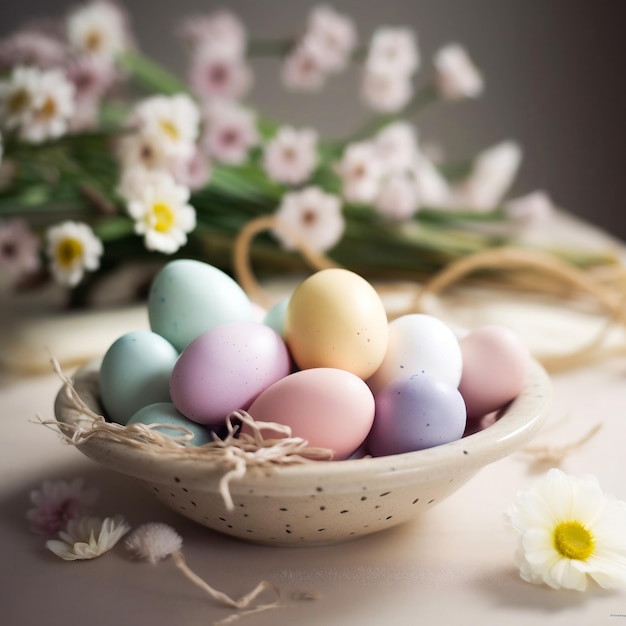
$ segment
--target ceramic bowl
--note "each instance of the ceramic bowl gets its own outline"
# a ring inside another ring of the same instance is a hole
[[[483,430],[447,444],[424,450],[383,457],[335,461],[318,461],[301,465],[249,471],[243,479],[231,482],[230,488],[235,510],[227,510],[217,487],[223,472],[213,461],[194,461],[169,458],[158,451],[136,449],[126,444],[100,438],[92,438],[78,447],[86,456],[112,469],[140,480],[164,504],[191,519],[214,530],[249,541],[285,546],[330,544],[383,530],[425,513],[468,481],[484,466],[505,457],[523,446],[533,437],[548,416],[551,388],[548,376],[538,363],[533,362],[524,390],[498,417],[497,421]],[[75,388],[87,405],[98,413],[103,412],[98,400],[98,361],[78,370],[74,378]],[[55,405],[55,413],[59,422],[72,423],[85,418],[67,400],[66,394],[59,392]]]

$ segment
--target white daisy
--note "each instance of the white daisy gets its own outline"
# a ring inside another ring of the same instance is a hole
[[[420,60],[415,34],[411,29],[404,27],[381,27],[375,31],[371,41],[365,63],[366,69],[379,74],[399,74],[407,76],[412,74],[418,69]]]
[[[87,517],[70,520],[65,531],[59,532],[60,540],[50,540],[46,542],[46,547],[55,554],[65,560],[81,560],[97,558],[112,549],[121,538],[129,531],[130,527],[122,517],[100,519],[95,517]]]
[[[130,122],[137,125],[141,131],[152,135],[160,141],[164,152],[168,155],[174,157],[191,156],[195,149],[195,143],[199,132],[200,114],[198,108],[191,98],[185,94],[177,94],[170,96],[153,96],[145,99],[138,103],[130,117]]]
[[[32,114],[34,98],[40,81],[41,71],[36,68],[19,66],[14,68],[8,80],[0,82],[0,120],[3,126],[8,129],[14,129],[19,128],[27,122]]]
[[[97,0],[86,4],[74,10],[68,15],[66,23],[66,32],[69,46],[81,55],[92,56],[110,62],[127,47],[127,30],[124,16],[121,12],[113,3],[102,0]]]
[[[342,180],[342,194],[347,201],[353,203],[369,203],[373,201],[379,192],[380,184],[384,168],[377,154],[374,146],[368,142],[357,142],[348,145],[344,151],[342,159],[336,166],[336,171]]]
[[[385,71],[378,71],[367,68],[362,75],[361,86],[361,96],[366,105],[375,111],[381,113],[396,113],[405,107],[409,103],[414,92],[413,84],[410,75]]]
[[[354,23],[350,18],[335,11],[332,7],[325,5],[317,5],[310,13],[308,20],[307,36],[319,42],[319,48],[321,52],[320,60],[324,70],[330,72],[339,72],[345,68],[356,45],[357,38]]]
[[[201,142],[209,155],[219,162],[231,165],[237,165],[245,162],[251,148],[258,144],[259,138],[256,126],[256,115],[251,111],[235,103],[217,102],[207,108],[206,115],[205,132]]]
[[[170,556],[172,553],[180,551],[182,547],[182,538],[173,528],[163,523],[154,522],[144,524],[135,529],[128,537],[125,542],[126,547],[131,551],[139,558],[148,561],[153,564]]]
[[[297,249],[299,241],[303,241],[315,250],[325,251],[333,247],[342,237],[345,227],[345,221],[341,211],[341,202],[338,197],[327,193],[317,187],[308,187],[300,191],[285,194],[275,215],[277,222],[272,232],[285,248],[289,250]]]
[[[579,478],[566,475],[560,469],[552,469],[538,481],[535,487],[518,493],[516,503],[506,511],[506,517],[513,529],[519,533],[516,561],[523,579],[534,584],[544,583],[551,587],[585,591],[590,576],[602,587],[610,589],[626,586],[626,503],[604,494],[594,476]]]
[[[169,173],[162,172],[152,172],[143,178],[143,184],[135,189],[136,195],[128,199],[128,213],[135,221],[135,233],[144,236],[144,242],[148,250],[160,251],[166,254],[172,254],[187,242],[187,233],[191,232],[196,226],[196,213],[194,209],[188,202],[190,195],[189,189],[177,184]]]
[[[437,52],[434,59],[437,87],[442,97],[449,100],[456,100],[464,98],[475,98],[482,94],[484,86],[483,78],[463,47],[457,44],[451,44],[444,47]]]
[[[56,279],[62,284],[73,287],[79,283],[86,271],[94,271],[98,269],[100,264],[100,258],[103,253],[103,245],[87,224],[71,221],[67,221],[51,228],[46,232],[47,248],[47,253],[50,259],[51,270]]]
[[[264,169],[270,178],[278,182],[290,184],[298,184],[307,180],[311,175],[316,167],[318,158],[317,151],[317,132],[310,129],[297,130],[288,126],[279,128],[273,139],[265,146],[263,162]]]

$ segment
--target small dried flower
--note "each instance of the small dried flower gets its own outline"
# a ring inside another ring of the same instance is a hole
[[[8,275],[12,282],[16,283],[28,275],[38,270],[41,264],[39,255],[40,243],[39,239],[32,231],[25,219],[15,218],[4,221],[0,220],[0,270]],[[0,136],[0,161],[2,149]]]
[[[464,48],[457,44],[450,44],[439,50],[435,56],[434,62],[436,73],[437,86],[442,97],[449,100],[456,100],[464,98],[475,98],[482,94],[484,86],[483,80],[481,75],[467,54]]]
[[[380,113],[396,113],[407,105],[414,93],[411,77],[401,73],[393,73],[366,69],[363,75],[361,85],[361,95],[365,103],[372,109]]]
[[[324,70],[328,72],[339,72],[345,68],[356,45],[356,30],[353,21],[348,17],[339,13],[329,6],[319,5],[313,8],[308,19],[308,25],[306,37],[313,39],[319,44],[320,55],[319,59]]]
[[[266,172],[271,179],[281,183],[298,184],[307,180],[313,172],[317,164],[317,134],[314,130],[308,129],[297,130],[288,126],[280,128],[272,140],[265,147],[263,164]]]
[[[569,476],[556,468],[549,470],[533,488],[518,492],[516,503],[506,511],[506,519],[519,536],[516,559],[522,578],[530,583],[547,585],[556,589],[562,588],[583,591],[587,588],[589,576],[605,589],[623,588],[626,584],[626,503],[603,493],[596,478],[592,476],[580,478]]]
[[[366,69],[377,74],[394,74],[409,76],[419,68],[420,59],[414,32],[410,28],[400,27],[393,28],[387,27],[381,27],[374,32],[365,63]]]
[[[308,187],[300,191],[285,194],[275,215],[277,222],[273,232],[285,248],[291,250],[297,248],[299,240],[317,251],[325,251],[333,247],[342,237],[345,227],[345,221],[341,212],[341,202],[339,198],[331,194],[326,193],[317,187]]]
[[[243,107],[234,103],[216,102],[207,108],[206,119],[206,129],[202,140],[202,144],[210,156],[222,163],[233,165],[244,163],[248,157],[249,150],[257,144],[259,140],[256,124],[256,117],[254,113]]]
[[[328,75],[324,69],[323,54],[319,48],[319,43],[309,38],[305,38],[286,56],[282,71],[282,81],[285,87],[290,90],[311,92],[321,89]]]
[[[386,171],[392,173],[396,173],[405,171],[413,166],[418,155],[417,131],[414,126],[407,122],[402,121],[398,121],[389,124],[381,129],[373,139],[377,155],[384,166]]]
[[[193,56],[189,71],[189,82],[193,90],[201,99],[208,100],[215,98],[234,100],[241,98],[249,90],[252,80],[250,69],[242,57],[235,56],[227,49],[214,46],[206,46]]]
[[[178,30],[180,36],[194,53],[209,48],[218,48],[228,53],[233,58],[242,58],[245,52],[247,41],[246,29],[240,19],[234,14],[227,10],[220,10],[207,15],[195,15],[185,18],[181,23]]]
[[[358,142],[348,145],[345,149],[341,160],[335,168],[342,181],[342,193],[347,202],[360,203],[368,203],[373,201],[379,192],[381,180],[384,168],[378,156],[374,145],[368,142]]]
[[[146,523],[134,530],[127,538],[125,542],[126,547],[131,551],[135,553],[138,558],[148,561],[153,564],[168,557],[173,553],[179,551],[182,547],[182,539],[178,533],[171,527],[163,523]]]
[[[419,192],[417,184],[414,178],[409,173],[394,173],[382,182],[379,193],[374,203],[375,209],[382,215],[393,221],[405,221],[411,218],[417,211],[419,207]]]
[[[31,524],[31,530],[38,534],[53,534],[65,528],[68,522],[81,516],[85,513],[86,507],[94,503],[97,493],[92,489],[85,489],[83,479],[79,478],[70,482],[64,481],[45,481],[39,489],[31,491],[30,500],[34,506],[27,513],[27,518]]]
[[[65,560],[84,560],[96,558],[112,549],[123,536],[129,531],[130,527],[121,516],[102,519],[95,517],[86,517],[70,520],[65,531],[59,533],[60,540],[50,540],[46,542],[46,547],[55,554]]]
[[[103,251],[102,242],[95,235],[88,225],[80,222],[68,221],[53,227],[46,232],[47,246],[47,253],[50,259],[52,272],[57,280],[62,284],[73,287],[79,283],[83,277],[85,271],[94,271],[98,269]]]

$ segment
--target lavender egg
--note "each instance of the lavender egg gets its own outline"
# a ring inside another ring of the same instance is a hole
[[[238,409],[247,409],[257,396],[275,382],[289,374],[291,367],[291,360],[285,343],[274,330],[263,324],[255,322],[235,322],[218,326],[204,333],[190,343],[181,354],[173,369],[170,381],[170,392],[172,401],[178,410],[189,419],[202,424],[221,425],[229,413]]]
[[[393,381],[376,394],[375,399],[376,408],[374,422],[367,441],[370,452],[374,457],[415,451],[440,445],[462,438],[466,424],[466,410],[463,398],[455,387],[437,377],[421,373]]]

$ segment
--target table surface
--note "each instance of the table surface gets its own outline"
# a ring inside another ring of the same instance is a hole
[[[232,610],[218,606],[179,573],[171,559],[154,566],[130,559],[121,543],[110,553],[92,561],[64,562],[45,549],[44,538],[31,533],[24,515],[29,507],[29,492],[46,480],[82,478],[101,493],[93,512],[103,516],[121,514],[134,526],[153,521],[168,523],[180,533],[187,562],[206,582],[237,598],[265,578],[282,590],[283,608],[247,617],[242,623],[259,626],[279,624],[389,626],[411,624],[534,624],[565,625],[626,624],[626,591],[606,592],[592,585],[586,593],[553,590],[523,582],[512,562],[516,538],[505,526],[503,514],[521,490],[549,468],[522,451],[487,466],[457,492],[416,519],[396,528],[343,544],[312,548],[276,548],[242,542],[205,529],[165,508],[141,485],[94,463],[33,419],[53,417],[53,401],[61,383],[54,373],[28,376],[4,371],[0,376],[0,624],[11,626],[54,626],[130,624],[205,626],[232,614]],[[577,441],[598,424],[602,426],[594,437],[568,454],[559,466],[569,474],[596,474],[604,491],[626,500],[624,441],[626,437],[626,359],[620,358],[553,375],[553,406],[548,423],[532,444],[561,447]],[[581,320],[565,308],[548,315],[543,308],[533,317],[524,312],[516,317],[525,321],[531,343],[541,343],[537,329],[554,340],[556,331],[577,335]],[[491,306],[489,316],[509,314],[514,307]],[[316,594],[317,600],[295,600],[293,595],[302,592]],[[84,326],[75,326],[74,341],[80,345]],[[136,324],[136,317],[124,315],[120,326]]]

